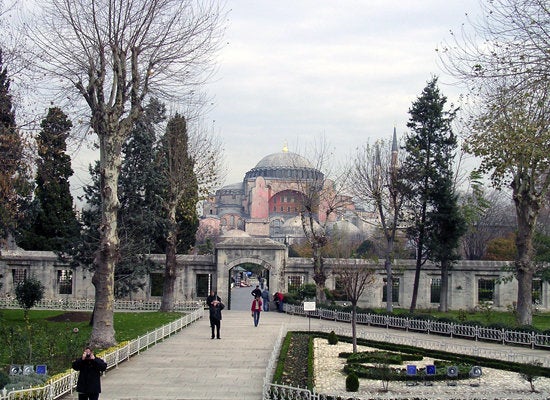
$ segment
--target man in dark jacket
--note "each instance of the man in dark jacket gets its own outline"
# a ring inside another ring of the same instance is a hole
[[[217,339],[221,339],[220,335],[220,331],[222,315],[221,311],[225,308],[224,304],[219,300],[219,296],[217,298],[210,302],[209,309],[209,313],[211,329],[211,339],[215,339],[215,332]]]
[[[77,358],[72,364],[72,368],[79,372],[77,384],[78,400],[97,400],[101,391],[100,377],[102,372],[106,370],[107,366],[106,362],[100,358],[96,357],[90,347],[86,347],[81,358]]]

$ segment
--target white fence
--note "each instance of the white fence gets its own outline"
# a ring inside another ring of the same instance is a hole
[[[204,308],[195,306],[195,310],[181,318],[133,340],[114,351],[105,354],[101,357],[107,362],[107,370],[111,369],[151,346],[164,339],[181,330],[204,316]],[[71,392],[76,386],[78,372],[69,370],[66,374],[54,380],[50,381],[48,385],[40,387],[19,390],[7,392],[6,390],[0,391],[0,400],[32,399],[35,400],[50,400],[57,399]]]
[[[435,334],[464,339],[469,339],[477,341],[487,341],[499,343],[506,345],[524,345],[533,348],[546,349],[550,349],[550,335],[532,332],[528,332],[500,329],[427,320],[423,320],[393,316],[364,313],[357,313],[357,324],[374,326],[411,331],[420,332],[428,334],[434,333]],[[287,313],[306,316],[323,319],[344,322],[351,322],[351,313],[347,312],[323,309],[317,309],[314,311],[304,311],[303,306],[285,304],[284,309]]]
[[[64,310],[82,311],[85,310],[91,311],[94,307],[95,300],[91,299],[72,299],[66,298],[64,299],[49,299],[38,302],[33,306],[33,309]],[[143,301],[121,300],[116,300],[114,306],[115,310],[134,311],[159,311],[161,302],[157,300]],[[191,311],[204,306],[205,302],[201,300],[196,301],[175,301],[173,311],[177,312],[186,311]],[[16,299],[11,297],[0,297],[0,308],[21,308]]]

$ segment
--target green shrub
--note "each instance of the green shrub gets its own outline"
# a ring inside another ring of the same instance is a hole
[[[338,344],[338,338],[334,331],[331,331],[328,337],[328,342],[330,345],[334,345]]]
[[[2,389],[9,381],[9,377],[4,371],[0,370],[0,389]]]
[[[357,376],[352,371],[346,378],[346,391],[351,392],[357,392],[359,388],[359,380]]]

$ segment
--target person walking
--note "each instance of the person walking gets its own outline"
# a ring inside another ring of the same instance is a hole
[[[257,295],[253,301],[252,300],[251,311],[254,322],[254,326],[257,327],[259,323],[260,315],[260,314],[262,310],[262,301],[260,297],[258,296]]]
[[[218,338],[216,339],[221,339],[220,334],[221,323],[222,317],[222,311],[225,307],[220,298],[215,294],[216,298],[211,301],[209,307],[209,311],[211,331],[211,339]]]
[[[97,400],[101,391],[101,383],[100,381],[101,373],[107,369],[107,363],[102,359],[95,356],[91,348],[88,345],[84,350],[83,355],[72,362],[72,367],[75,371],[79,371],[76,390],[78,393],[78,400]]]
[[[265,286],[263,291],[261,295],[263,304],[263,311],[269,311],[269,291],[267,286]]]

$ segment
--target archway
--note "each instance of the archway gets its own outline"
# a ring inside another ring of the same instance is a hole
[[[252,237],[243,231],[236,230],[232,230],[222,236],[222,240],[216,245],[216,281],[214,286],[217,290],[224,298],[224,291],[227,301],[228,309],[231,309],[231,286],[232,277],[231,275],[235,268],[245,264],[250,264],[258,266],[258,271],[264,271],[264,275],[268,275],[270,293],[273,293],[284,287],[283,275],[287,257],[287,249],[285,245],[268,238],[258,238]],[[250,293],[247,298],[251,300]],[[256,286],[254,285],[249,292]]]

